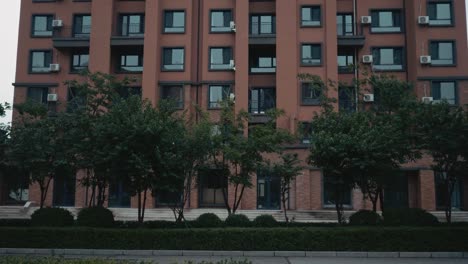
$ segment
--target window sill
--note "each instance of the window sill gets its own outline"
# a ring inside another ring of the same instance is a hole
[[[303,67],[323,67],[323,64],[322,63],[318,64],[307,64],[301,63],[300,66]]]

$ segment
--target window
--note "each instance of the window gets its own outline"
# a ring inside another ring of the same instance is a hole
[[[371,32],[378,33],[398,32],[402,32],[402,22],[403,18],[402,14],[400,10],[381,10],[377,11],[372,11],[371,13],[372,19]]]
[[[121,180],[113,179],[109,182],[108,189],[109,189],[108,200],[108,207],[118,207],[129,208],[131,205],[131,197],[129,187],[130,186]]]
[[[353,36],[354,34],[354,28],[353,15],[351,14],[338,14],[337,17],[337,35],[340,36]]]
[[[228,10],[214,10],[212,11],[211,12],[211,26],[210,28],[211,32],[231,32],[230,22],[234,20],[233,19],[232,11]]]
[[[373,66],[374,70],[390,71],[395,70],[403,70],[403,48],[373,48],[372,51],[374,63]]]
[[[433,82],[432,85],[432,95],[434,100],[446,100],[449,104],[454,105],[457,103],[456,100],[456,83],[452,81],[443,81],[439,82]]]
[[[434,41],[430,43],[430,45],[431,65],[454,65],[455,63],[454,59],[455,49],[455,43],[452,41]]]
[[[89,53],[87,52],[85,53],[81,53],[73,54],[72,57],[72,63],[71,72],[78,72],[84,70],[88,68],[89,57]]]
[[[183,71],[184,69],[184,48],[164,48],[163,51],[163,61],[162,70],[167,71]]]
[[[179,109],[183,109],[184,105],[183,100],[183,92],[184,90],[182,85],[175,85],[171,86],[163,86],[161,89],[161,99],[171,101],[175,103],[175,107]]]
[[[55,177],[53,183],[54,185],[53,190],[53,206],[68,206],[72,207],[75,206],[75,192],[76,180],[75,176],[69,177],[62,175],[59,177]]]
[[[327,176],[323,176],[323,206],[326,208],[334,207],[336,202],[336,194],[337,194],[335,190],[337,189],[336,182],[338,182],[338,180],[333,177]],[[343,200],[342,201],[344,206],[348,208],[352,206],[352,189],[345,186],[339,186],[340,192],[341,195]]]
[[[130,55],[121,55],[120,60],[120,66],[119,70],[125,72],[142,72],[143,70],[143,55],[139,54],[134,54]]]
[[[185,31],[185,11],[165,11],[164,14],[164,33],[184,33]]]
[[[224,170],[220,169],[201,169],[198,173],[199,199],[199,203],[201,207],[205,207],[210,206],[219,207],[224,206],[224,200],[223,189],[227,189],[227,180],[224,176]]]
[[[210,48],[210,70],[231,70],[232,68],[231,63],[230,65],[231,60],[233,60],[232,48],[228,47],[217,47],[215,48]]]
[[[28,99],[38,103],[42,103],[45,104],[47,103],[48,89],[47,87],[29,87],[27,93],[27,95]]]
[[[299,135],[301,139],[301,143],[304,144],[311,144],[312,134],[312,124],[308,122],[303,122],[299,124]]]
[[[440,1],[436,2],[429,2],[428,5],[428,15],[430,20],[429,23],[432,26],[442,26],[453,25],[453,18],[452,11],[453,13],[452,2],[450,1]]]
[[[120,35],[123,36],[143,36],[144,32],[144,24],[145,16],[142,14],[136,14],[132,15],[121,15],[120,20]]]
[[[338,95],[339,111],[350,113],[355,112],[356,110],[356,103],[355,88],[353,87],[340,86],[338,90]]]
[[[32,36],[37,37],[48,37],[52,36],[52,24],[53,16],[51,15],[34,15],[33,17]]]
[[[251,68],[251,72],[254,73],[275,73],[276,71],[276,58],[274,57],[257,57],[254,62]]]
[[[445,172],[440,172],[436,171],[434,172],[435,184],[436,208],[439,210],[444,210],[447,203],[447,185],[446,178],[447,176]],[[452,210],[458,210],[462,209],[464,204],[463,201],[464,195],[466,195],[463,187],[465,183],[465,179],[460,178],[453,184],[453,191],[451,197],[451,204]]]
[[[301,100],[303,105],[316,105],[320,104],[322,93],[323,88],[321,84],[309,82],[305,82],[301,83]]]
[[[141,97],[142,95],[142,88],[138,86],[132,86],[130,87],[121,87],[118,90],[119,95],[123,98],[128,98],[135,95]]]
[[[320,26],[321,24],[321,10],[320,6],[305,6],[301,8],[301,25],[304,26]]]
[[[227,85],[212,85],[210,86],[209,87],[209,108],[220,108],[221,106],[221,102],[226,100],[229,98],[231,91],[231,87]]]
[[[75,15],[74,18],[74,23],[73,36],[76,37],[89,37],[89,36],[91,32],[91,16],[89,15]]]
[[[155,198],[158,206],[171,206],[175,204],[180,202],[182,198],[182,194],[178,192],[167,190],[158,190],[156,193]]]
[[[251,23],[250,30],[250,34],[253,35],[272,34],[276,34],[276,17],[273,15],[252,15],[251,18],[250,25]]]
[[[45,73],[50,72],[50,66],[52,58],[52,52],[50,51],[32,51],[30,54],[30,72],[33,73]]]
[[[354,67],[355,63],[354,58],[354,51],[352,50],[348,50],[342,51],[344,50],[339,50],[338,53],[338,72],[341,73],[350,73],[354,72]]]
[[[275,89],[271,88],[255,88],[250,90],[249,101],[250,101],[249,106],[249,113],[256,114],[265,114],[267,110],[269,110],[275,108],[276,104],[276,93]]]
[[[321,58],[322,48],[320,44],[302,44],[301,53],[301,64],[304,66],[314,66],[321,65],[322,62]]]

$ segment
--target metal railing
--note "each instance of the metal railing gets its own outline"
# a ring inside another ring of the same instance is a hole
[[[90,36],[91,30],[91,26],[84,26],[80,27],[65,27],[55,28],[53,32],[53,37],[56,38],[89,38]]]
[[[253,35],[269,35],[276,34],[276,27],[275,23],[271,22],[252,22],[250,26],[250,34]]]
[[[120,31],[120,36],[143,36],[144,34],[144,23],[122,23]]]
[[[354,31],[354,23],[338,23],[337,26],[337,35],[340,36],[352,36],[356,35]]]

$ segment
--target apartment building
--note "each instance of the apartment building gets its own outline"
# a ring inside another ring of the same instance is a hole
[[[22,0],[15,91],[15,104],[30,98],[53,106],[57,102],[66,102],[70,95],[69,89],[62,82],[80,77],[75,73],[83,69],[139,78],[134,89],[154,103],[163,98],[175,99],[180,109],[192,111],[195,104],[204,107],[215,119],[219,111],[219,101],[235,94],[236,109],[248,110],[252,116],[252,124],[263,123],[265,111],[272,108],[284,109],[287,114],[276,124],[295,133],[298,129],[307,129],[307,124],[320,107],[319,92],[312,88],[312,83],[299,80],[297,76],[301,73],[317,74],[324,80],[332,80],[350,84],[329,91],[329,95],[339,99],[339,111],[352,111],[356,104],[352,79],[364,74],[350,66],[360,64],[369,66],[374,72],[390,74],[413,83],[418,97],[427,101],[446,99],[452,104],[468,104],[468,55],[465,0],[180,0]],[[412,164],[406,164],[392,185],[387,188],[385,197],[387,206],[422,208],[435,211],[443,205],[439,176],[430,169],[430,159],[426,158]],[[334,207],[319,168],[307,168],[294,182],[290,195],[289,210],[316,210]],[[253,178],[254,188],[247,189],[240,209],[280,209],[279,181],[276,177],[260,173]],[[82,207],[87,201],[87,191],[79,185],[78,180],[70,182],[58,179],[52,184],[47,201],[49,205]],[[222,206],[221,182],[213,177],[208,170],[193,192],[188,207],[193,208]],[[135,207],[135,199],[128,195],[123,184],[114,181],[109,187],[109,207]],[[453,208],[468,209],[468,175],[455,190]],[[349,192],[347,208],[358,209],[370,207],[358,189]],[[170,194],[160,194],[149,202],[148,207],[163,207],[170,198]],[[309,139],[305,138],[292,150],[306,158]],[[37,200],[39,195],[38,187],[32,184],[29,188],[29,200]],[[372,105],[373,97],[370,93],[365,99]]]

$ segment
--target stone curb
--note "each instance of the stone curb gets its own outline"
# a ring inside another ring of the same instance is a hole
[[[26,255],[49,256],[72,256],[76,257],[80,256],[113,257],[139,257],[162,256],[214,256],[237,257],[295,257],[299,258],[310,257],[319,257],[342,258],[346,257],[353,258],[468,258],[468,252],[371,252],[335,251],[208,251],[186,250],[118,250],[96,249],[41,249],[19,248],[0,248],[0,255],[15,255],[22,256]]]

